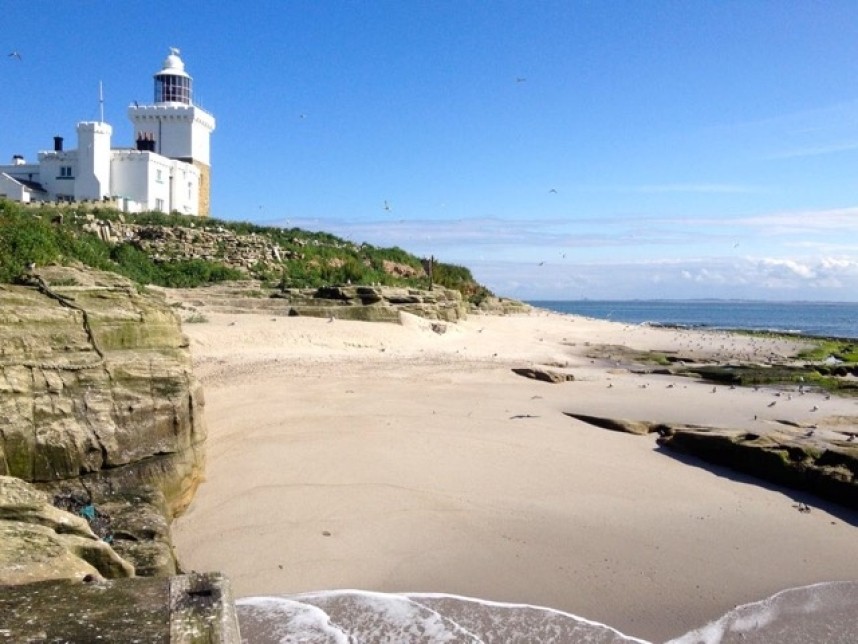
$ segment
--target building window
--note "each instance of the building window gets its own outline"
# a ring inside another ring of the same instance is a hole
[[[163,173],[161,169],[156,169],[156,182],[161,183],[163,183]]]
[[[193,195],[193,184],[194,183],[190,182],[188,184],[188,199],[191,199]]]
[[[60,166],[59,170],[60,170],[59,176],[56,178],[61,179],[73,179],[72,168],[71,166]]]
[[[155,210],[163,212],[164,210],[164,200],[159,198],[156,198],[155,203]]]

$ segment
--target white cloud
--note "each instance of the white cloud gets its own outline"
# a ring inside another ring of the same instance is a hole
[[[799,158],[839,153],[852,151],[858,149],[858,142],[849,142],[847,143],[833,143],[825,145],[819,145],[793,149],[772,153],[763,157],[770,160]]]
[[[433,255],[442,261],[469,266],[477,279],[498,293],[526,299],[625,298],[690,298],[709,297],[763,299],[857,300],[858,292],[858,207],[814,211],[784,212],[729,218],[666,217],[641,219],[634,217],[505,219],[490,217],[437,220],[314,221],[310,229],[322,229],[357,242],[367,242],[377,246],[398,246],[419,256]],[[292,220],[292,225],[307,227],[302,221]]]

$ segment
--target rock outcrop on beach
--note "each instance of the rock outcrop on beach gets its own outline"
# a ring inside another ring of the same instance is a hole
[[[574,381],[574,375],[570,373],[566,373],[544,368],[534,367],[524,367],[520,368],[513,368],[512,371],[518,375],[528,378],[550,383],[555,384],[566,382]]]
[[[0,475],[0,583],[7,585],[18,585],[53,579],[93,580],[103,578],[118,578],[135,576],[134,567],[118,555],[109,544],[96,536],[85,517],[59,509],[50,502],[50,496],[18,478]]]
[[[858,509],[858,444],[854,443],[858,419],[830,419],[829,426],[821,430],[819,426],[826,423],[823,419],[816,427],[791,426],[785,423],[764,433],[730,429],[592,416],[568,412],[568,416],[598,427],[640,435],[659,433],[658,444],[667,449],[692,455],[709,463],[727,467],[773,483],[812,493],[850,508]]]
[[[219,574],[180,575],[171,540],[170,521],[188,505],[202,477],[205,432],[202,391],[191,370],[190,356],[179,318],[160,295],[146,291],[113,274],[73,268],[47,267],[34,271],[19,285],[0,285],[0,611],[4,635],[12,641],[103,641],[241,642],[229,581]]]
[[[400,287],[358,285],[330,286],[311,289],[278,289],[267,287],[257,281],[244,281],[191,289],[161,289],[165,296],[182,312],[187,316],[204,311],[223,313],[253,313],[277,316],[302,316],[380,322],[399,322],[401,313],[410,313],[427,319],[454,322],[466,318],[468,308],[459,291],[438,287],[428,290]]]
[[[186,342],[177,316],[159,295],[147,293],[115,274],[64,267],[44,267],[30,275],[27,284],[0,286],[0,474],[31,482],[63,506],[86,518],[117,553],[144,575],[175,573],[177,568],[169,536],[169,521],[188,505],[202,476],[205,433],[202,391],[193,374]]]

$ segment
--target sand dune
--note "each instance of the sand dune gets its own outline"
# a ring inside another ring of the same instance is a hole
[[[503,317],[473,316],[439,334],[424,320],[407,315],[402,326],[306,318],[211,314],[207,323],[186,325],[197,370],[205,388],[209,435],[207,477],[189,511],[175,523],[174,538],[186,569],[226,571],[238,596],[343,588],[437,592],[548,606],[611,625],[631,635],[660,641],[698,627],[736,606],[790,587],[823,581],[858,579],[858,516],[767,484],[661,451],[652,438],[610,432],[573,420],[565,412],[647,420],[763,429],[776,420],[808,422],[827,416],[858,416],[856,402],[809,394],[769,407],[774,391],[716,387],[677,377],[636,374],[602,345],[683,353],[698,359],[767,358],[792,352],[792,343],[719,333],[639,327],[537,311],[529,315]],[[511,368],[544,364],[575,375],[574,383],[550,384],[515,376]],[[799,513],[793,505],[798,498],[813,505],[812,513]]]

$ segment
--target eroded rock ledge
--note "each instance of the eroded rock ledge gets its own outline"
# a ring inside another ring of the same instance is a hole
[[[202,477],[205,433],[202,390],[193,375],[186,340],[181,331],[179,319],[160,296],[144,292],[118,275],[60,267],[45,267],[32,276],[28,285],[0,285],[0,473],[33,483],[52,498],[76,498],[92,517],[109,518],[109,533],[99,535],[141,575],[175,574],[177,566],[170,541],[169,522],[188,505]]]
[[[734,429],[660,423],[648,421],[599,417],[567,412],[568,416],[598,427],[640,435],[659,433],[658,444],[665,448],[693,455],[707,462],[728,467],[773,483],[812,493],[850,508],[858,509],[858,445],[853,441],[858,419],[852,419],[851,425],[843,425],[850,430],[841,432],[842,438],[820,438],[815,436],[813,428],[795,427],[782,423],[782,428],[768,431],[763,434]]]
[[[263,286],[259,281],[242,281],[189,289],[159,289],[170,302],[187,317],[197,313],[211,312],[220,313],[258,313],[276,316],[305,316],[380,322],[400,322],[400,312],[410,313],[429,319],[453,322],[466,318],[467,307],[459,291],[437,287],[432,290],[424,290],[400,287],[347,285],[323,287],[314,289],[276,289]]]

